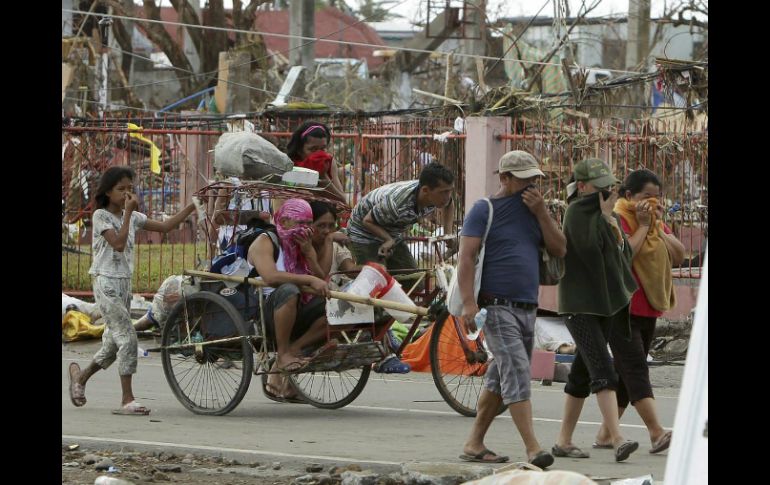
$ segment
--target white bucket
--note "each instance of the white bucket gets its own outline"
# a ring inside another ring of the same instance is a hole
[[[378,298],[378,299],[389,301],[406,304],[406,305],[415,306],[414,302],[409,297],[403,290],[400,284],[394,280],[388,290]],[[413,313],[390,309],[386,309],[384,310],[395,319],[405,324],[413,321],[417,317]]]
[[[366,297],[377,297],[382,290],[388,286],[389,282],[389,276],[382,266],[372,263],[367,263],[362,268],[359,274],[350,285],[347,292]]]

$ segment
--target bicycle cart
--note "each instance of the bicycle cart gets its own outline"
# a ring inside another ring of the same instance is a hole
[[[199,291],[183,296],[170,313],[162,331],[160,347],[152,350],[160,352],[165,376],[174,394],[184,407],[199,415],[224,415],[236,408],[247,392],[253,375],[259,375],[264,392],[276,353],[274,338],[265,324],[263,287],[267,286],[262,280],[186,269]],[[434,269],[420,270],[390,271],[396,279],[418,278],[410,290],[413,300],[422,302],[425,306],[382,300],[336,291],[331,291],[331,297],[348,302],[409,313],[415,316],[408,333],[395,353],[399,356],[415,334],[424,318],[430,320],[430,361],[433,380],[445,401],[462,415],[474,417],[488,362],[492,357],[484,345],[483,335],[473,342],[465,337],[467,331],[461,321],[450,316],[444,306],[445,290],[441,285],[432,285],[433,280],[446,280],[435,275],[445,267],[439,253],[439,262]],[[296,390],[300,400],[319,408],[336,409],[351,403],[363,390],[374,365],[392,353],[382,341],[394,318],[384,315],[373,322],[345,325],[327,325],[326,341],[306,351],[310,359],[308,363],[290,372],[282,370]],[[302,189],[261,182],[251,182],[238,185],[218,182],[199,190],[198,196],[231,196],[236,189],[254,197],[286,198],[299,197],[340,204],[318,195],[318,189]],[[423,239],[437,248],[439,243],[452,237]],[[415,291],[421,280],[425,289]],[[303,292],[313,293],[312,288],[304,287]],[[270,399],[283,400],[265,392]]]

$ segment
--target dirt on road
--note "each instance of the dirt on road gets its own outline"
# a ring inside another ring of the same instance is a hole
[[[310,463],[305,465],[288,467],[278,462],[258,462],[242,463],[225,457],[196,454],[179,454],[163,452],[140,452],[125,448],[118,451],[106,451],[102,449],[91,449],[72,444],[62,446],[62,484],[81,485],[92,485],[100,475],[118,478],[137,485],[147,483],[180,483],[192,485],[281,485],[294,483],[297,477],[304,477],[296,483],[323,485],[338,485],[341,481],[341,473],[348,471],[361,471],[361,467],[355,464],[333,466]]]

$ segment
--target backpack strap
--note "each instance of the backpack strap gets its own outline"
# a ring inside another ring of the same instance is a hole
[[[280,253],[280,242],[278,236],[273,231],[267,230],[264,232],[267,233],[270,238],[272,243],[273,243],[274,253],[274,260],[277,261],[279,257]]]

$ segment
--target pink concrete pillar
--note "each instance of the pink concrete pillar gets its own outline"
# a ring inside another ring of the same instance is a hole
[[[497,169],[499,160],[509,149],[510,142],[506,140],[498,140],[496,135],[511,134],[511,119],[507,117],[467,117],[466,122],[465,165],[465,215],[469,211],[475,201],[495,193],[499,187],[498,175],[492,173]]]

